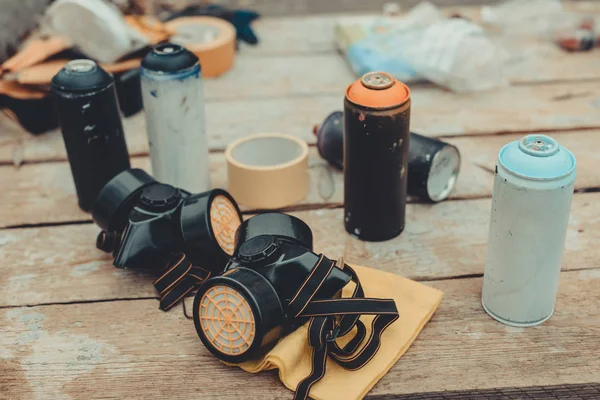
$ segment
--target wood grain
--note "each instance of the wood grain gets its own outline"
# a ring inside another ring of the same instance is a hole
[[[480,135],[501,132],[518,132],[572,130],[600,127],[600,81],[596,82],[513,87],[496,91],[458,95],[438,88],[417,87],[412,90],[411,126],[413,131],[430,136],[445,136]],[[281,132],[293,135],[314,144],[315,138],[312,132],[313,125],[320,123],[332,111],[342,109],[343,89],[337,94],[326,94],[307,97],[222,101],[210,101],[206,104],[207,112],[207,129],[211,150],[222,150],[235,139],[255,132]],[[61,133],[57,130],[38,136],[33,136],[19,131],[13,122],[0,120],[0,164],[12,163],[16,153],[21,161],[67,160]],[[133,156],[149,154],[144,116],[140,114],[123,121],[129,152]]]
[[[236,368],[226,367],[204,349],[195,333],[192,322],[184,317],[180,305],[168,313],[158,312],[156,299],[9,309],[0,310],[3,333],[0,340],[3,362],[0,369],[4,384],[2,392],[12,399],[35,398],[79,397],[84,389],[86,398],[134,398],[165,397],[172,399],[237,399],[242,393],[246,399],[281,399],[290,397],[290,393],[277,380],[275,373],[247,374]],[[527,329],[507,327],[490,319],[480,306],[481,279],[464,279],[427,283],[447,292],[437,312],[410,349],[370,393],[373,397],[421,392],[575,384],[600,381],[600,360],[595,352],[600,324],[600,293],[596,290],[600,282],[600,269],[563,272],[555,316],[542,326]]]
[[[379,14],[383,8],[375,2],[356,1],[354,5],[359,4],[363,7],[369,7],[368,12],[364,9],[359,11],[352,8],[352,4],[346,0],[343,5],[335,1],[316,1],[312,2],[329,8],[333,14],[314,15],[287,15],[276,18],[262,18],[254,22],[252,26],[260,40],[260,44],[256,46],[242,45],[241,53],[245,56],[254,56],[258,57],[278,55],[301,54],[311,54],[337,51],[334,39],[334,27],[336,22],[340,17],[349,16],[358,19],[362,18],[367,19]],[[475,21],[480,21],[480,7],[466,5],[463,1],[446,1],[441,11],[446,15],[459,13],[465,17]],[[600,14],[600,1],[563,1],[563,6],[570,11],[593,15]],[[411,5],[405,3],[400,2],[403,12],[409,12]],[[274,9],[281,6],[282,1],[278,1],[274,4],[269,4],[270,9]],[[302,1],[294,0],[292,4],[301,4]],[[344,7],[348,3],[351,7]],[[433,4],[441,4],[434,1]]]
[[[79,209],[68,163],[64,162],[26,164],[18,168],[7,166],[0,166],[0,185],[3,189],[3,205],[0,209],[0,228],[34,224],[58,223],[90,220],[90,216]],[[485,137],[465,137],[445,139],[458,147],[462,155],[461,171],[457,185],[450,199],[471,199],[491,196],[493,178],[492,174],[498,152],[504,144],[522,138],[518,135],[496,135]],[[337,207],[343,203],[343,173],[331,167],[319,157],[316,148],[311,148],[309,162],[310,188],[307,196],[300,204],[287,209],[314,208],[318,206]],[[581,190],[600,187],[600,177],[597,172],[600,155],[596,150],[600,145],[600,131],[583,131],[556,134],[552,134],[561,144],[572,150],[578,160],[578,176],[576,182],[576,189]],[[213,187],[227,188],[227,175],[225,159],[223,153],[211,153],[210,158],[211,176]],[[150,163],[147,157],[132,159],[132,165],[150,171]]]
[[[415,279],[424,280],[444,279],[483,274],[489,221],[490,199],[453,201],[432,205],[408,204],[406,229],[398,238],[389,241],[377,243],[362,242],[348,235],[343,228],[343,209],[301,211],[292,213],[309,224],[314,234],[315,250],[334,258],[342,255],[350,262],[367,265]],[[52,227],[0,230],[0,306],[16,306],[81,301],[152,297],[156,295],[151,284],[152,275],[114,269],[111,258],[95,249],[95,238],[100,229],[92,224]],[[564,270],[588,269],[597,267],[600,256],[597,246],[600,234],[596,228],[600,223],[600,192],[574,195],[563,265]]]
[[[592,383],[588,384],[558,385],[547,386],[519,387],[508,387],[502,388],[481,390],[479,389],[458,391],[433,392],[401,395],[377,395],[369,396],[369,400],[455,400],[459,399],[464,400],[488,400],[493,399],[495,400],[532,399],[590,400],[595,400],[600,398],[600,384]]]

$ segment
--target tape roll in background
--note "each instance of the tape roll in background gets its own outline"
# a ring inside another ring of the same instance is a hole
[[[239,203],[251,209],[277,209],[294,204],[302,200],[307,195],[309,188],[308,157],[308,147],[306,142],[289,135],[270,133],[272,134],[256,134],[239,139],[228,146],[225,153],[228,169],[229,191]]]
[[[167,22],[165,25],[168,30],[174,34],[170,37],[170,42],[183,46],[192,52],[199,58],[202,70],[202,77],[216,77],[226,72],[232,68],[234,62],[236,33],[235,28],[232,24],[224,20],[218,18],[202,16],[195,17],[183,17]]]

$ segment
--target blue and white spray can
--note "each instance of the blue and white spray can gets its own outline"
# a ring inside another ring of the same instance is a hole
[[[153,175],[158,181],[182,188],[193,193],[199,193],[210,189],[208,147],[205,126],[205,111],[201,68],[197,57],[191,52],[179,45],[165,43],[157,46],[145,56],[142,62],[141,75],[142,97],[145,111]]]
[[[576,173],[576,161],[574,155],[552,138],[544,135],[528,135],[520,140],[509,143],[501,149],[496,166],[487,253],[482,295],[482,304],[487,313],[498,321],[511,326],[525,327],[538,325],[550,318],[553,312],[558,289],[562,258],[565,242]]]

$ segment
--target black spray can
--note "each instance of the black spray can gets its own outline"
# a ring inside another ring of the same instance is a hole
[[[457,147],[437,139],[410,132],[408,162],[407,194],[422,201],[437,202],[447,199],[454,187],[458,178],[461,160],[459,151]],[[343,169],[343,111],[335,111],[325,118],[321,126],[315,126],[314,132],[317,137],[317,147],[321,156],[333,166],[339,169]]]
[[[91,60],[80,59],[69,62],[52,80],[51,87],[58,118],[61,128],[81,209],[90,212],[99,192],[108,181],[119,173],[130,168],[129,158],[124,135],[113,77]]]
[[[385,73],[373,72],[366,74],[347,88],[344,103],[344,139],[345,227],[347,231],[362,240],[373,241],[381,241],[390,239],[400,234],[404,230],[407,181],[410,111],[410,92],[407,86]]]

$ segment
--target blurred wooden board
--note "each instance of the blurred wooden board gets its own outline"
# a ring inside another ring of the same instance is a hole
[[[62,223],[77,221],[90,221],[90,216],[79,209],[69,166],[67,162],[25,164],[19,168],[11,166],[0,166],[0,185],[3,189],[3,207],[0,207],[0,228],[35,224]],[[458,183],[450,198],[455,199],[464,199],[490,197],[492,192],[493,170],[498,152],[504,144],[519,139],[523,134],[495,135],[483,137],[459,137],[446,140],[457,146],[462,156],[462,163]],[[311,185],[308,196],[299,204],[286,209],[288,210],[327,207],[340,207],[343,202],[343,173],[329,166],[319,157],[317,149],[313,147],[310,152],[309,167]],[[576,189],[580,190],[600,187],[600,178],[597,167],[600,163],[600,131],[593,130],[553,134],[558,141],[575,153],[578,159],[578,174],[576,182]],[[227,188],[227,174],[225,158],[223,152],[210,154],[211,176],[213,187]],[[132,166],[151,171],[148,157],[132,158]]]
[[[376,243],[360,241],[346,234],[343,225],[343,209],[323,209],[293,212],[293,214],[307,222],[313,231],[315,249],[334,258],[342,255],[348,262],[371,266],[417,280],[435,280],[482,275],[484,266],[491,201],[487,199],[462,201],[448,201],[434,205],[408,204],[406,230],[398,237],[390,241]],[[20,229],[0,230],[0,253],[3,259],[0,280],[0,306],[12,306],[155,297],[153,274],[113,268],[111,257],[95,249],[95,240],[100,228],[92,224]],[[600,232],[596,228],[600,223],[600,193],[584,193],[574,197],[563,265],[563,270],[578,270],[596,268],[600,253],[596,244],[600,239]]]
[[[559,131],[563,129],[584,129],[600,127],[600,80],[583,83],[516,86],[494,91],[458,95],[435,87],[417,87],[412,89],[411,127],[413,131],[430,136],[442,136],[484,135],[503,132]],[[255,132],[281,132],[290,134],[314,144],[316,139],[312,132],[314,124],[320,124],[328,114],[343,107],[343,88],[336,93],[294,97],[213,101],[207,103],[207,132],[211,149],[222,150],[235,139]],[[0,164],[12,164],[14,159],[26,162],[35,161],[66,160],[64,145],[59,129],[36,137],[21,131],[13,121],[3,119],[0,113]],[[142,113],[123,121],[130,154],[135,156],[149,154],[144,117]]]
[[[598,226],[600,222],[600,162],[600,73],[598,52],[566,55],[549,43],[508,41],[514,53],[522,55],[507,69],[514,86],[496,91],[459,95],[426,85],[412,85],[412,129],[425,135],[442,137],[459,147],[463,158],[459,182],[450,200],[436,205],[408,204],[406,231],[396,239],[381,243],[361,242],[346,234],[343,227],[343,176],[320,159],[313,145],[310,155],[311,190],[304,202],[287,209],[312,226],[318,251],[422,281],[447,292],[441,306],[412,347],[367,396],[372,399],[413,398],[442,400],[448,398],[480,399],[537,398],[547,393],[558,398],[596,399],[600,390],[600,374],[598,333],[600,329]],[[205,350],[180,305],[169,313],[160,312],[150,273],[114,269],[110,258],[93,247],[98,229],[79,208],[59,131],[35,137],[0,116],[0,237],[0,399],[115,398],[289,399],[292,395],[279,382],[275,372],[254,376],[221,364]],[[529,132],[547,132],[575,153],[579,167],[568,233],[559,295],[555,316],[542,326],[529,329],[508,328],[491,320],[480,307],[481,275],[484,269],[494,162],[501,146]],[[335,51],[332,40],[335,15],[259,20],[255,26],[264,43],[257,47],[242,46],[234,71],[218,79],[206,81],[207,125],[213,186],[227,187],[223,148],[234,139],[253,132],[286,132],[315,144],[312,127],[332,111],[341,109],[344,89],[354,78],[346,63]],[[141,114],[124,121],[133,165],[150,170],[144,118]],[[600,14],[600,2],[573,2],[568,7]],[[478,18],[478,8],[455,8],[470,18]]]
[[[180,306],[167,313],[159,312],[157,300],[140,300],[0,309],[0,320],[3,330],[0,340],[3,393],[12,399],[81,397],[84,392],[86,398],[143,398],[156,397],[174,399],[238,399],[242,392],[245,399],[286,399],[292,396],[277,380],[275,373],[247,374],[239,369],[223,365],[202,346],[190,320],[185,317]],[[458,279],[426,283],[445,291],[445,297],[436,313],[410,349],[370,393],[367,398],[419,392],[573,384],[600,381],[600,360],[597,356],[597,339],[600,328],[600,291],[600,268],[586,271],[563,272],[555,315],[544,325],[528,329],[507,327],[494,321],[482,310],[480,301],[481,279]]]

